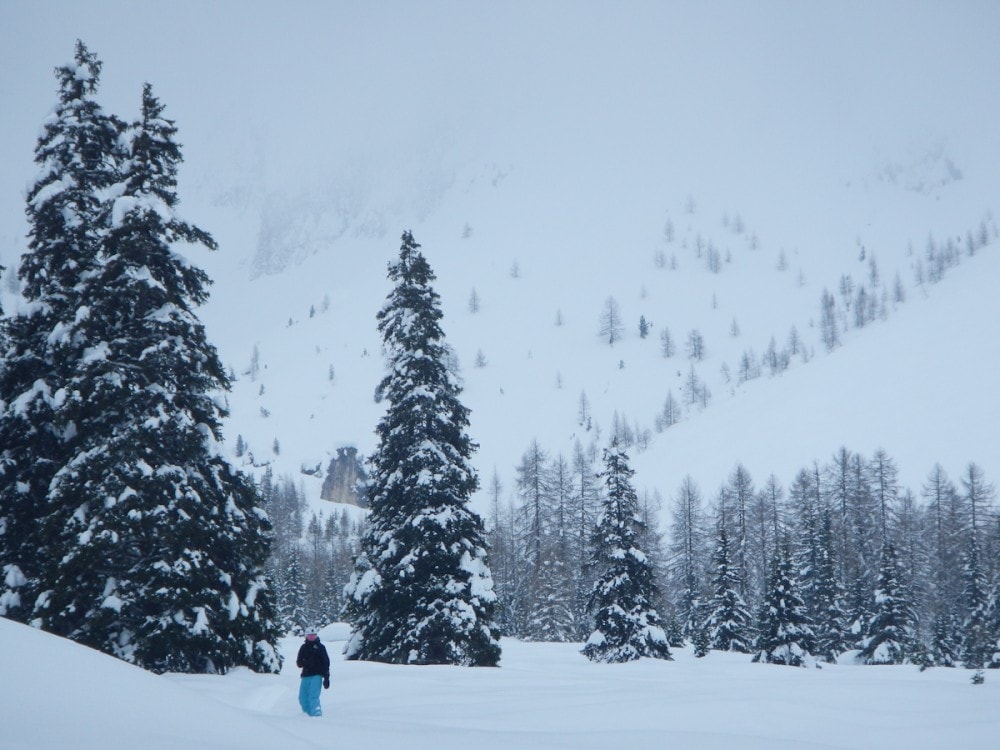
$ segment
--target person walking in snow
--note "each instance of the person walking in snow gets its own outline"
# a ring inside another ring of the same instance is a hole
[[[320,701],[321,688],[328,689],[330,685],[330,660],[325,647],[320,641],[315,628],[307,632],[305,641],[300,648],[297,656],[296,665],[302,669],[299,694],[299,702],[303,711],[310,716],[322,716]]]

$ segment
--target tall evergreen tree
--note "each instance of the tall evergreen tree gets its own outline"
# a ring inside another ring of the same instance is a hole
[[[659,491],[655,489],[651,492],[644,489],[639,500],[639,516],[642,523],[639,536],[640,547],[646,554],[654,573],[654,580],[656,584],[656,598],[650,601],[664,619],[667,613],[672,611],[671,604],[666,594],[668,563],[664,534],[660,528],[660,521],[663,505],[663,501]]]
[[[847,615],[843,607],[844,593],[836,576],[835,547],[829,508],[824,508],[820,515],[820,526],[817,539],[814,574],[810,591],[809,610],[816,638],[815,655],[830,663],[836,663],[839,654],[853,647],[847,635]]]
[[[496,597],[487,561],[482,521],[467,505],[479,482],[468,460],[475,446],[466,433],[469,422],[467,408],[459,401],[460,387],[447,365],[448,353],[440,323],[440,300],[430,283],[436,278],[409,230],[403,234],[398,262],[389,265],[388,277],[396,284],[377,317],[389,362],[380,390],[390,406],[376,429],[379,443],[371,461],[369,526],[362,544],[363,552],[349,588],[354,629],[347,650],[347,658],[405,664],[452,664],[491,667],[499,662],[500,648],[493,618]]]
[[[758,636],[753,661],[793,666],[803,666],[815,648],[815,638],[804,603],[800,597],[789,548],[786,543],[776,554],[767,596],[761,611]]]
[[[929,561],[927,602],[923,614],[931,625],[931,655],[935,665],[953,667],[961,662],[961,614],[964,610],[962,570],[962,553],[968,524],[961,497],[941,465],[936,463],[922,488],[925,510],[924,543],[928,551]]]
[[[869,479],[868,461],[843,447],[836,454],[828,472],[828,484],[833,513],[834,529],[837,540],[836,559],[841,569],[840,582],[848,593],[849,631],[855,635],[860,643],[872,614],[871,598],[877,582],[880,530],[878,510]]]
[[[948,667],[955,667],[961,663],[961,644],[958,637],[959,625],[954,615],[944,614],[937,616],[932,624],[930,652],[930,658],[935,666]]]
[[[772,474],[768,478],[763,488],[757,492],[750,508],[748,531],[748,580],[746,586],[747,593],[744,599],[749,604],[762,598],[767,585],[770,563],[777,545],[779,529],[784,525],[785,505],[783,501],[784,491],[777,477]]]
[[[673,510],[670,576],[672,590],[676,592],[675,610],[684,636],[690,638],[703,627],[704,617],[702,597],[703,545],[704,532],[700,490],[689,475],[684,480],[676,498]]]
[[[521,503],[517,519],[517,545],[526,577],[519,589],[522,598],[516,606],[523,616],[523,623],[517,634],[532,640],[564,640],[569,637],[572,624],[569,596],[571,592],[570,573],[567,565],[568,549],[566,543],[566,506],[568,473],[564,461],[560,458],[558,477],[547,454],[534,439],[517,467],[517,493]]]
[[[281,573],[281,584],[279,588],[279,609],[281,632],[296,635],[304,635],[304,629],[314,624],[309,620],[305,609],[306,597],[306,588],[300,551],[296,548],[290,555],[287,566]]]
[[[732,563],[736,569],[741,596],[746,597],[749,577],[749,568],[748,555],[749,541],[748,524],[749,512],[755,493],[751,476],[742,464],[738,464],[731,474],[726,487],[726,494],[731,511],[733,549],[732,550]]]
[[[488,532],[488,540],[490,547],[490,562],[497,598],[496,621],[498,628],[503,635],[513,635],[516,630],[518,577],[516,573],[519,563],[514,537],[515,512],[511,502],[502,502],[503,487],[498,473],[495,469],[489,486],[490,506],[490,524]]]
[[[589,634],[591,625],[588,612],[590,588],[589,571],[589,547],[599,510],[600,490],[596,468],[594,464],[594,451],[586,450],[578,439],[574,446],[572,468],[574,477],[569,538],[570,559],[573,596],[572,611],[577,627],[575,637],[583,641]]]
[[[799,471],[790,487],[788,506],[790,513],[790,522],[794,530],[794,537],[797,543],[796,558],[802,596],[812,613],[816,610],[815,595],[820,556],[820,522],[821,510],[824,506],[820,490],[820,476],[818,466],[811,471],[804,468]],[[774,557],[773,549],[767,561],[767,580],[769,580]]]
[[[530,600],[526,609],[529,614],[525,636],[532,640],[545,641],[568,641],[574,639],[577,624],[573,604],[574,579],[569,539],[571,518],[569,504],[572,491],[568,464],[560,454],[547,470],[548,478],[548,521],[539,563],[530,580]]]
[[[604,453],[605,469],[603,473],[606,489],[602,514],[594,535],[593,565],[598,575],[592,590],[591,607],[594,614],[595,628],[582,651],[590,660],[602,662],[623,662],[645,657],[672,659],[666,635],[657,612],[651,603],[657,597],[653,570],[644,551],[639,548],[642,522],[638,514],[638,499],[631,482],[634,472],[629,466],[627,454],[615,443]]]
[[[929,642],[929,625],[932,621],[928,606],[930,595],[932,571],[930,564],[930,551],[926,544],[925,529],[926,516],[908,487],[899,494],[894,526],[890,533],[898,552],[898,567],[903,595],[912,604],[916,621],[916,638],[919,643]],[[926,651],[921,657],[927,657]]]
[[[176,130],[148,85],[144,88],[141,119],[132,127],[115,197],[102,214],[101,265],[81,282],[86,313],[78,316],[81,338],[87,343],[72,378],[62,417],[79,435],[73,456],[53,475],[48,495],[52,509],[43,525],[57,552],[50,571],[51,594],[38,614],[43,626],[155,671],[224,672],[237,665],[260,671],[279,670],[273,602],[264,574],[270,528],[253,484],[229,464],[219,448],[224,412],[217,395],[229,389],[229,379],[194,310],[207,299],[208,276],[172,250],[177,241],[216,247],[210,235],[176,217],[176,170],[182,156],[174,137]]]
[[[714,557],[715,569],[713,580],[713,595],[709,604],[711,612],[704,625],[709,635],[711,648],[718,650],[750,653],[752,649],[752,618],[740,593],[739,573],[733,563],[728,534],[724,521],[719,519],[717,544]]]
[[[884,449],[878,449],[869,464],[869,472],[876,506],[878,510],[878,525],[880,533],[880,537],[883,541],[889,538],[889,531],[899,498],[898,477],[898,470],[894,462]]]
[[[964,490],[964,499],[970,515],[970,525],[964,565],[966,617],[963,627],[964,635],[962,652],[964,667],[972,669],[979,669],[992,664],[997,635],[994,631],[987,563],[983,559],[980,537],[986,505],[994,496],[994,488],[986,482],[982,470],[974,463],[970,463],[961,479]]]
[[[47,498],[52,475],[73,455],[80,434],[67,410],[65,394],[87,343],[79,328],[89,309],[84,296],[85,281],[97,271],[101,244],[100,218],[109,188],[119,179],[117,146],[121,123],[106,114],[95,100],[102,64],[79,40],[72,62],[55,69],[60,91],[55,109],[43,126],[34,153],[40,171],[27,192],[26,214],[30,226],[28,252],[22,256],[19,271],[26,303],[18,314],[4,322],[6,345],[0,377],[0,488],[0,614],[24,622],[36,620],[35,607],[46,602],[50,585],[47,568],[56,553],[41,526],[52,509]]]
[[[875,594],[875,612],[868,625],[868,633],[862,645],[860,657],[866,664],[901,664],[911,660],[914,655],[916,615],[910,602],[906,599],[900,582],[896,549],[890,542],[883,549],[878,585]]]
[[[533,599],[526,625],[526,638],[536,641],[565,642],[573,639],[575,628],[575,622],[572,609],[572,590],[567,588],[568,577],[565,562],[565,551],[557,549],[554,540],[545,552],[540,568],[535,577]]]
[[[989,600],[988,584],[982,562],[977,537],[971,534],[963,567],[965,580],[964,592],[966,616],[962,626],[962,640],[961,653],[963,666],[968,669],[982,669],[992,654],[993,640],[990,631]]]

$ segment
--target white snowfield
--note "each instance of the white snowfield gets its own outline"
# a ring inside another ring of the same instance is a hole
[[[813,749],[902,750],[991,747],[1000,733],[1000,674],[988,673],[984,685],[973,686],[968,670],[826,665],[821,669],[754,664],[744,655],[714,652],[699,661],[687,649],[675,650],[675,661],[644,660],[622,665],[593,664],[579,654],[580,644],[543,644],[504,640],[501,668],[416,667],[342,661],[339,654],[348,630],[337,624],[320,632],[332,656],[331,689],[323,692],[323,718],[305,717],[297,705],[298,672],[293,663],[299,639],[283,641],[286,666],[281,675],[259,675],[240,669],[225,676],[153,675],[90,649],[0,618],[0,750],[295,750],[315,748],[374,748],[512,750],[588,750],[666,748],[677,750],[809,750]]]

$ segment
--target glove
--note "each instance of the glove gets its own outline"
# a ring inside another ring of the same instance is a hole
[[[323,680],[323,688],[325,689],[329,689],[330,685],[330,679],[327,675]]]

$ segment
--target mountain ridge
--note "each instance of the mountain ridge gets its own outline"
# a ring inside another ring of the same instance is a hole
[[[259,462],[298,479],[317,497],[321,478],[301,475],[348,443],[370,452],[381,407],[372,398],[383,367],[374,317],[389,290],[384,274],[403,230],[412,229],[437,274],[446,331],[465,381],[485,510],[486,486],[495,470],[510,494],[516,462],[533,438],[551,453],[569,454],[575,440],[592,438],[576,417],[584,393],[605,441],[615,415],[652,432],[650,448],[635,455],[638,483],[670,496],[687,473],[709,494],[741,460],[760,484],[772,470],[787,487],[795,467],[826,459],[842,445],[866,453],[883,446],[900,465],[902,483],[917,492],[936,451],[915,440],[928,417],[900,416],[927,402],[940,436],[939,459],[953,477],[971,460],[996,478],[993,388],[980,379],[1000,358],[976,327],[994,317],[997,176],[985,167],[1000,157],[988,125],[997,105],[989,73],[1000,65],[990,34],[1000,11],[966,3],[953,12],[903,3],[830,9],[724,3],[702,10],[638,3],[617,12],[552,6],[506,9],[388,6],[385,12],[339,5],[237,15],[237,5],[219,4],[199,17],[186,57],[176,51],[186,14],[165,16],[154,33],[110,0],[87,12],[67,1],[47,15],[27,4],[11,6],[0,64],[5,166],[0,235],[6,311],[15,309],[13,266],[25,245],[20,188],[31,175],[31,141],[55,96],[51,68],[69,57],[75,36],[85,37],[105,63],[99,97],[109,110],[128,118],[138,108],[139,80],[152,79],[186,147],[180,178],[181,212],[221,242],[218,253],[190,255],[216,281],[211,299],[200,314],[235,377],[225,435],[234,459],[239,435]],[[679,423],[657,435],[654,419],[669,391],[677,400],[692,365],[683,348],[692,330],[703,334],[708,356],[694,368],[713,393],[706,409],[693,406]],[[854,290],[871,277],[872,258],[890,299],[897,274],[908,299],[857,332],[839,287],[848,274]],[[735,380],[741,355],[784,347],[793,326],[807,348],[784,374],[738,386],[724,382],[723,364]],[[793,429],[796,413],[846,392],[873,411],[878,396],[901,421],[827,408],[821,424]],[[838,299],[843,344],[827,356],[819,336],[822,290]],[[937,285],[927,281],[928,249],[943,250],[951,240],[963,261]],[[600,315],[609,297],[621,307],[624,338],[611,347],[599,337]],[[983,226],[989,241],[970,259],[963,243]],[[916,356],[929,341],[942,342],[948,357]],[[678,350],[669,360],[658,353],[667,327]],[[32,46],[10,32],[16,28],[43,28]],[[640,315],[653,325],[646,340],[638,336]],[[947,56],[927,52],[958,37]],[[956,389],[952,383],[971,374],[976,387]],[[468,310],[474,290],[480,311]]]

